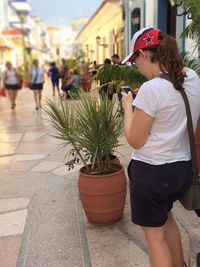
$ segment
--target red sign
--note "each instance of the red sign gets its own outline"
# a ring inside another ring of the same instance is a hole
[[[15,35],[22,35],[22,31],[19,29],[5,29],[7,30],[2,30],[2,34],[5,35],[9,36],[8,35],[14,36],[13,35],[17,36]]]

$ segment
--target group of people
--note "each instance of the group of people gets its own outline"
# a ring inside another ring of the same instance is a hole
[[[82,84],[85,76],[85,69],[83,74],[79,74],[78,69],[69,69],[69,68],[65,59],[61,59],[61,64],[59,67],[55,62],[51,62],[49,67],[47,71],[40,65],[38,59],[34,59],[30,68],[30,69],[26,68],[30,75],[29,80],[29,87],[33,92],[34,99],[35,103],[35,109],[38,110],[42,107],[41,103],[42,99],[42,92],[45,79],[45,73],[50,78],[52,86],[53,96],[55,96],[57,91],[58,96],[61,97],[61,89],[64,101],[70,97],[70,90],[78,90]],[[11,109],[15,109],[18,92],[22,87],[23,85],[22,77],[19,72],[15,69],[10,61],[8,61],[5,66],[5,70],[3,74],[3,85],[7,91],[11,106]],[[105,64],[121,64],[118,54],[114,54],[111,59],[105,59]],[[88,69],[89,77],[86,78],[90,80],[97,72],[97,66],[96,61],[94,61],[92,69]],[[116,91],[114,89],[112,93],[108,93],[107,86],[104,86],[102,95],[108,94],[109,100],[113,101],[112,100],[113,95]],[[82,89],[88,92],[88,88]],[[87,87],[89,84],[87,81]],[[81,71],[81,65],[80,68]]]
[[[50,63],[50,66],[46,72],[44,67],[40,66],[38,59],[34,59],[30,68],[27,67],[27,71],[29,75],[29,83],[28,87],[33,91],[33,93],[35,104],[35,109],[38,110],[42,108],[41,102],[42,100],[42,92],[45,80],[45,73],[51,79],[53,95],[54,97],[57,89],[58,96],[61,96],[60,86],[59,84],[61,81],[61,87],[63,94],[64,99],[67,99],[69,96],[69,90],[74,88],[78,90],[80,85],[81,78],[76,69],[70,70],[69,69],[65,59],[62,59],[62,63],[60,67],[57,67],[55,62]],[[15,109],[16,105],[16,101],[19,90],[23,87],[23,81],[22,76],[18,70],[13,67],[12,63],[9,60],[5,65],[5,70],[3,74],[3,78],[2,80],[3,86],[7,91],[11,107],[11,109]]]
[[[63,58],[61,68],[57,67],[55,62],[53,62],[50,64],[51,66],[48,71],[48,76],[50,77],[52,85],[53,92],[53,96],[55,96],[55,90],[57,89],[58,94],[60,97],[60,87],[59,82],[61,79],[61,88],[63,92],[63,94],[64,100],[65,100],[70,97],[69,91],[75,89],[75,90],[79,90],[81,79],[77,69],[72,69],[70,70],[67,65],[65,60]]]
[[[22,88],[23,84],[22,75],[15,69],[10,61],[7,61],[5,65],[5,70],[3,74],[3,85],[7,91],[11,107],[11,109],[15,109],[16,105],[16,101],[18,93],[18,91]],[[44,80],[44,70],[43,68],[39,66],[39,62],[36,58],[32,63],[32,67],[30,71],[30,82],[29,86],[33,93],[36,106],[36,110],[37,110],[42,107],[41,106],[42,92]]]

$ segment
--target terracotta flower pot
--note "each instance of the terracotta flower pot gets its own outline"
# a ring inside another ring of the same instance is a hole
[[[96,224],[109,224],[117,222],[122,217],[124,209],[126,196],[126,184],[127,186],[126,177],[122,165],[113,163],[113,166],[117,166],[117,171],[113,173],[104,175],[90,175],[84,173],[84,167],[80,169],[78,185],[79,189],[82,206],[87,217],[90,222]]]

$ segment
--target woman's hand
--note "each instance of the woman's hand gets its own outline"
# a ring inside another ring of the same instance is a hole
[[[125,110],[131,109],[132,112],[132,108],[133,96],[131,91],[130,91],[127,93],[126,93],[122,91],[121,90],[122,98],[122,106],[124,110],[125,113],[127,111]]]

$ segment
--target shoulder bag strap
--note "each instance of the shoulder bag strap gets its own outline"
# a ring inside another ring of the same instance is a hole
[[[191,112],[189,102],[187,96],[185,92],[185,90],[180,90],[180,92],[183,98],[185,105],[187,117],[187,124],[189,140],[191,153],[192,164],[193,172],[193,182],[198,183],[199,181],[198,175],[197,160],[195,146],[195,142],[193,126]]]

